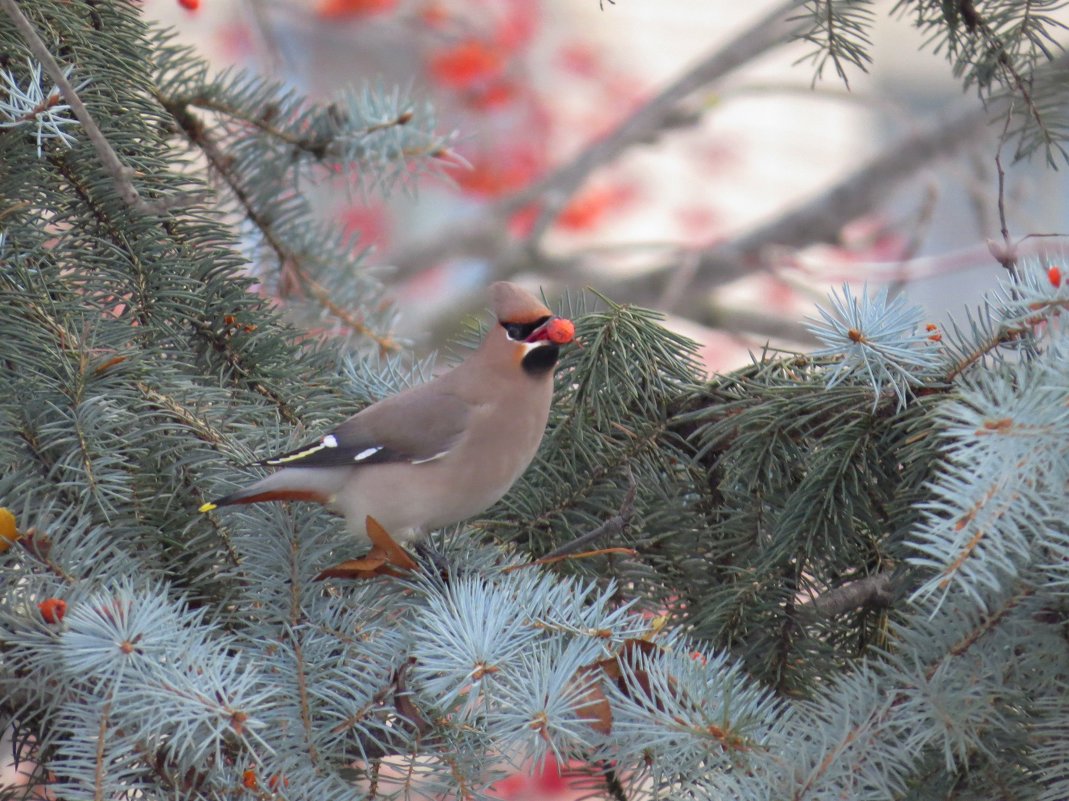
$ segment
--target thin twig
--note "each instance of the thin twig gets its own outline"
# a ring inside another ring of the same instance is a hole
[[[950,384],[967,369],[996,348],[1014,339],[1019,332],[1001,331],[984,342],[956,363],[943,379],[945,383]]]
[[[10,18],[22,36],[27,47],[62,93],[65,101],[80,123],[104,167],[111,177],[122,200],[130,207],[142,213],[159,213],[166,210],[176,202],[186,202],[190,198],[184,197],[172,202],[149,202],[143,199],[130,180],[135,171],[123,164],[45,44],[30,21],[23,13],[15,0],[0,0],[0,6]]]
[[[96,747],[94,779],[94,801],[103,801],[105,795],[103,786],[105,769],[105,748],[107,741],[106,733],[110,714],[111,702],[107,701],[102,708]]]
[[[1037,105],[1030,87],[1032,82],[1024,77],[1012,62],[1008,54],[1006,45],[984,17],[979,14],[977,9],[972,6],[972,18],[974,27],[979,27],[991,50],[999,54],[996,62],[1001,72],[1012,80],[1005,83],[1012,83],[1023,99],[1034,122],[1045,135],[1049,138],[1049,130]],[[1007,113],[1006,126],[999,146],[1005,141],[1013,113],[1013,104]],[[1006,236],[1005,224],[1003,219],[1003,231]]]
[[[1042,303],[1035,311],[1038,312],[1023,324],[1001,329],[959,360],[944,377],[944,382],[949,384],[967,369],[991,352],[1000,346],[1029,334],[1033,326],[1047,319],[1048,315],[1058,315],[1064,312],[1067,305],[1065,301],[1053,300]]]
[[[673,271],[656,305],[657,309],[667,313],[672,311],[680,300],[684,297],[690,285],[698,273],[699,265],[699,257],[696,251],[689,249],[682,252],[677,266]]]
[[[1029,233],[1014,242],[1011,238],[1007,220],[1005,201],[1005,172],[1001,160],[1002,150],[1009,136],[1009,124],[1012,118],[1012,104],[1007,114],[1006,123],[1000,136],[998,146],[994,160],[996,165],[998,189],[997,205],[1002,241],[1001,249],[988,240],[988,248],[993,257],[1007,270],[1014,279],[1018,278],[1016,270],[1017,264],[1021,254],[1019,250],[1022,243],[1031,238],[1060,237],[1065,235],[1061,233]]]
[[[335,137],[315,138],[293,134],[271,123],[265,114],[258,117],[211,97],[199,94],[183,97],[167,98],[165,104],[169,108],[187,107],[191,106],[207,111],[224,115],[254,127],[265,134],[317,159],[321,159],[331,154],[331,146],[337,141]],[[413,119],[413,111],[405,110],[392,119],[372,124],[355,134],[347,134],[347,138],[364,138],[391,128],[404,126]]]
[[[951,657],[959,657],[963,655],[984,636],[995,628],[1024,600],[1034,594],[1035,588],[1028,585],[1023,585],[1011,596],[1006,599],[1002,608],[984,618],[971,630],[949,648],[945,657],[933,663],[926,672],[926,678],[930,681],[942,664]]]
[[[627,530],[634,513],[634,503],[637,490],[637,485],[633,475],[629,469],[628,474],[628,489],[618,512],[594,529],[556,548],[536,561],[541,564],[556,560],[562,557],[580,550],[600,539],[607,536],[618,536]]]
[[[506,574],[525,568],[534,567],[542,567],[566,560],[576,560],[602,556],[607,556],[616,554],[634,557],[638,555],[638,551],[632,548],[624,547],[611,547],[601,549],[561,555],[553,557],[543,557],[534,561],[510,566],[503,568],[502,572]]]
[[[1005,204],[1005,172],[1001,160],[1001,153],[1004,142],[1000,139],[999,145],[995,156],[998,184],[998,197],[997,201],[1000,224],[1000,230],[1006,250],[1007,260],[1002,262],[1004,267],[1012,271],[1013,267],[1013,259],[1012,248],[1006,215]]]
[[[51,558],[51,541],[47,534],[34,527],[32,527],[20,533],[19,544],[28,554],[46,567],[53,573],[70,585],[78,584],[78,579],[66,571],[56,562]]]
[[[11,215],[23,210],[30,208],[31,204],[25,201],[16,203],[0,211],[0,221]]]
[[[1008,137],[1009,127],[1013,112],[1012,102],[1006,114],[1006,120],[999,138],[994,161],[996,167],[998,191],[997,198],[997,205],[1002,241],[1002,247],[999,251],[989,241],[989,248],[995,258],[1009,273],[1016,282],[1017,277],[1016,266],[1017,260],[1016,247],[1011,240],[1007,219],[1005,203],[1005,171],[1003,167],[1001,157],[1003,147]]]
[[[279,393],[268,386],[262,381],[255,378],[249,368],[242,364],[238,354],[223,335],[219,334],[207,321],[199,320],[194,322],[193,326],[197,333],[213,345],[216,349],[222,353],[229,367],[253,389],[274,403],[283,419],[294,426],[302,426],[303,422],[298,415],[282,397]]]
[[[319,758],[314,742],[314,736],[304,656],[297,630],[302,618],[301,599],[301,581],[298,563],[300,555],[298,542],[296,538],[291,541],[290,558],[290,624],[287,629],[287,635],[293,650],[298,688],[298,696],[300,715],[304,730],[309,759],[312,765],[318,772]]]
[[[909,238],[900,256],[897,260],[897,265],[894,271],[894,279],[889,288],[893,294],[897,294],[903,290],[907,281],[909,265],[916,257],[927,236],[930,231],[939,194],[937,185],[933,181],[928,183],[925,189],[925,194],[917,213],[915,222],[911,223]]]
[[[280,45],[275,34],[273,23],[267,16],[265,4],[257,0],[246,0],[244,5],[255,24],[248,27],[259,34],[260,41],[255,49],[267,62],[263,71],[269,74],[282,74],[288,65],[282,62],[287,49]]]

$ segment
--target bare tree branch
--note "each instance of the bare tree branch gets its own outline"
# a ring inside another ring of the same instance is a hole
[[[622,299],[649,304],[666,297],[679,305],[673,310],[692,319],[708,321],[707,297],[712,290],[762,268],[771,246],[797,248],[817,242],[834,241],[846,222],[878,209],[890,192],[936,160],[951,156],[983,139],[990,123],[1008,113],[1010,97],[991,98],[983,109],[970,105],[891,145],[836,184],[788,213],[739,237],[697,252],[697,265],[679,278],[678,262],[687,255],[682,248],[667,248],[651,257],[650,269],[635,274],[618,285],[617,292]],[[652,99],[659,112],[638,111],[602,141],[592,144],[572,161],[529,188],[488,208],[484,215],[465,228],[455,229],[437,241],[397,257],[398,277],[403,279],[446,258],[467,254],[487,259],[496,279],[533,269],[551,277],[572,281],[588,279],[588,255],[540,255],[509,241],[504,224],[508,215],[528,203],[574,187],[576,176],[584,177],[628,148],[656,130],[654,118],[663,125],[677,109],[673,104],[660,104],[663,97],[677,98],[680,85],[698,88],[692,73],[712,81],[723,73],[704,71],[713,63],[737,65],[743,62],[722,58],[718,51]],[[1047,66],[1036,78],[1043,81],[1065,66],[1069,56],[1062,56]],[[732,51],[753,32],[752,28],[726,48]],[[790,13],[780,6],[773,15]]]
[[[801,247],[816,242],[834,240],[845,223],[879,207],[890,191],[942,156],[946,157],[977,141],[986,132],[988,123],[1006,111],[1007,100],[990,101],[986,109],[970,107],[894,144],[818,196],[782,216],[742,236],[700,252],[696,268],[689,274],[690,284],[683,292],[677,286],[672,293],[678,300],[677,312],[700,320],[705,314],[704,303],[708,292],[762,267],[762,261],[770,246]],[[487,210],[487,214],[472,225],[437,243],[399,257],[398,277],[406,277],[446,257],[469,253],[487,258],[499,279],[533,267],[546,272],[575,280],[577,271],[583,272],[583,260],[564,257],[531,263],[530,253],[508,242],[500,211],[513,211],[512,197]],[[661,297],[673,274],[674,260],[623,282],[618,290],[621,296],[629,299]],[[553,174],[570,175],[567,165]],[[520,196],[529,198],[527,189]]]
[[[689,96],[770,50],[788,42],[805,27],[805,21],[794,12],[802,7],[800,0],[786,0],[728,43],[701,60],[602,137],[590,143],[568,163],[562,165],[537,182],[488,207],[479,218],[461,229],[452,228],[441,236],[393,259],[397,278],[408,277],[445,258],[463,255],[485,255],[496,260],[509,247],[504,224],[512,214],[528,205],[542,201],[543,207],[532,238],[536,239],[555,219],[575,192],[596,169],[609,163],[634,145],[648,142],[661,131],[679,124],[679,104]]]
[[[666,87],[648,102],[641,106],[607,135],[590,143],[570,162],[519,193],[509,201],[521,207],[539,199],[543,204],[531,235],[531,240],[537,240],[557,217],[570,198],[594,170],[616,159],[621,153],[635,144],[647,141],[654,137],[676,118],[679,104],[689,96],[775,47],[788,43],[807,26],[804,15],[793,13],[803,5],[795,0],[789,0],[777,6],[727,44],[702,60]]]
[[[833,617],[864,606],[886,607],[892,603],[895,596],[892,579],[893,572],[886,571],[855,580],[807,600],[799,606],[799,610],[809,610],[825,617]]]
[[[29,50],[62,93],[64,99],[82,126],[104,167],[112,178],[120,197],[128,206],[142,213],[159,213],[173,206],[175,202],[150,202],[141,197],[131,180],[134,170],[123,164],[59,65],[29,20],[23,13],[15,0],[0,0],[0,6],[10,18],[22,36]],[[177,202],[188,202],[190,197],[180,197]]]
[[[953,154],[987,134],[989,124],[1009,112],[1012,97],[1004,96],[990,100],[983,108],[969,107],[889,147],[835,185],[791,211],[743,236],[719,244],[702,252],[692,285],[682,295],[683,300],[678,311],[686,316],[700,317],[707,294],[714,289],[761,268],[764,256],[770,246],[799,247],[816,242],[834,240],[845,223],[878,208],[890,191],[936,160]],[[670,278],[663,270],[641,276],[622,286],[621,296],[630,297],[640,288],[646,293],[657,293]],[[1069,56],[1063,55],[1049,65],[1038,78],[1048,80],[1069,62]]]
[[[715,305],[707,307],[701,315],[691,318],[696,322],[748,341],[774,340],[815,347],[820,343],[815,336],[801,321],[749,309],[735,308],[727,306]]]
[[[878,208],[892,190],[940,157],[947,156],[972,143],[985,131],[986,123],[1002,110],[1001,104],[992,103],[988,109],[970,109],[889,147],[834,186],[795,209],[743,236],[706,250],[701,256],[697,278],[687,297],[690,305],[700,300],[702,294],[746,275],[761,266],[763,256],[770,246],[801,247],[815,242],[834,241],[845,223]]]

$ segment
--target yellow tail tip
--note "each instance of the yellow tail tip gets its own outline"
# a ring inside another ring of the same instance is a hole
[[[201,513],[206,513],[214,510],[218,507],[215,503],[207,502],[200,506],[198,511]]]

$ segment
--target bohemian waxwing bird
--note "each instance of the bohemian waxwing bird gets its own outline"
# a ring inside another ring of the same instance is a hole
[[[203,513],[221,506],[276,500],[310,500],[323,503],[344,515],[350,531],[366,539],[366,517],[373,516],[398,543],[413,541],[432,530],[479,514],[501,498],[532,461],[546,428],[560,345],[570,341],[574,328],[569,321],[556,317],[538,299],[514,284],[499,281],[489,288],[492,309],[498,322],[467,360],[440,376],[368,406],[308,447],[260,462],[281,469],[243,489],[202,506]]]

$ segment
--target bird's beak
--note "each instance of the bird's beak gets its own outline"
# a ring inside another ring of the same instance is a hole
[[[548,330],[551,323],[558,318],[554,315],[531,333],[524,341],[528,343],[533,343],[549,339],[548,338]]]
[[[532,344],[541,341],[548,341],[558,345],[566,344],[574,339],[575,326],[570,319],[552,316],[534,331],[525,341]]]

